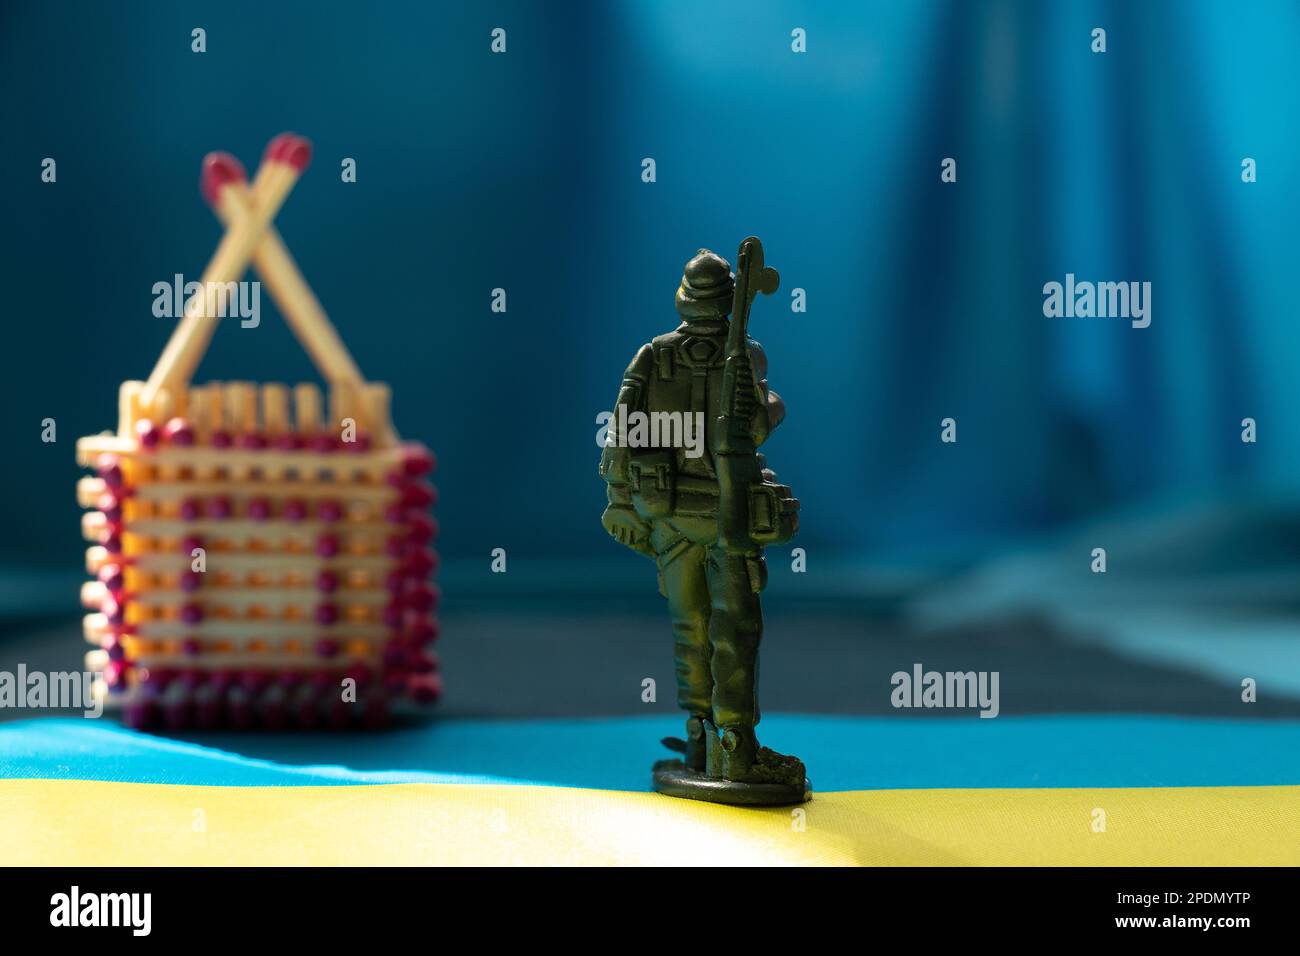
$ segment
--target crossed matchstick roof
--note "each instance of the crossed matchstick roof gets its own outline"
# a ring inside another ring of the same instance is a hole
[[[308,139],[284,132],[270,142],[251,186],[241,163],[227,152],[214,152],[205,157],[200,182],[201,191],[227,230],[203,273],[200,290],[186,302],[185,311],[149,377],[141,396],[141,407],[146,413],[185,390],[209,345],[219,319],[214,299],[220,286],[240,280],[251,261],[301,344],[331,387],[361,387],[363,376],[271,223],[310,161],[312,148]]]

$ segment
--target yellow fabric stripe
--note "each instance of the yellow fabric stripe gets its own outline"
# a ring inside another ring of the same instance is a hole
[[[802,809],[743,810],[639,793],[528,786],[410,784],[318,787],[213,787],[35,779],[0,781],[0,863],[61,865],[474,864],[763,864],[1300,865],[1300,787],[1229,787],[1149,789],[1022,789],[858,791],[820,794]],[[1094,832],[1095,809],[1105,813],[1105,832]]]

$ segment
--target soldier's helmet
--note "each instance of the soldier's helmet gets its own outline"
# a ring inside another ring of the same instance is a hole
[[[728,315],[732,307],[734,280],[729,261],[706,249],[700,249],[695,257],[686,264],[675,302],[676,310],[688,321],[719,318]]]

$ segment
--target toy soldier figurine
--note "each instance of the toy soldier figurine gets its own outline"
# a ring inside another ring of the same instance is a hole
[[[784,402],[767,386],[765,353],[747,334],[748,311],[757,292],[774,293],[780,280],[775,270],[764,267],[761,243],[751,236],[741,244],[736,277],[725,259],[703,248],[687,264],[675,299],[681,325],[640,348],[625,373],[599,467],[609,492],[601,524],[619,542],[656,560],[661,593],[667,598],[674,637],[679,706],[688,712],[685,740],[665,739],[683,757],[654,764],[655,789],[670,795],[735,804],[764,805],[799,803],[811,796],[803,763],[758,745],[757,664],[762,628],[760,593],[767,579],[762,547],[790,540],[797,529],[797,503],[755,450],[784,418]],[[672,442],[655,442],[680,421]],[[693,421],[705,432],[690,441]]]

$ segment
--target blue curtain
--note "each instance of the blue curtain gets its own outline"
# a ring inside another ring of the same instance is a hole
[[[829,554],[877,558],[990,547],[1124,507],[1292,484],[1300,470],[1293,225],[1300,217],[1300,13],[1293,2],[882,2],[874,3],[652,2],[537,4],[262,4],[248,1],[195,10],[164,3],[7,4],[0,14],[5,229],[0,248],[7,264],[5,535],[0,565],[75,566],[78,545],[72,439],[114,425],[117,383],[146,376],[170,329],[150,314],[151,284],[179,272],[196,278],[220,235],[194,184],[205,152],[230,148],[252,166],[270,135],[289,127],[315,139],[318,157],[278,219],[280,230],[368,375],[393,383],[398,427],[440,453],[444,553],[479,557],[498,544],[537,556],[606,556],[594,432],[636,347],[676,323],[671,302],[682,264],[702,245],[730,256],[749,233],[762,237],[783,289],[752,316],[790,415],[768,445],[771,462],[804,502],[803,544]],[[313,373],[270,307],[259,330],[221,329],[202,377],[295,381]],[[1044,317],[1042,285],[1070,273],[1082,280],[1152,282],[1152,323]],[[57,186],[38,181],[43,157],[59,159]],[[59,421],[57,446],[39,442],[44,417]],[[190,53],[192,27],[207,29],[208,53]],[[1258,444],[1240,442],[1242,418],[1258,420]],[[507,29],[507,53],[490,53],[490,30]],[[340,182],[341,158],[357,159],[358,182]],[[940,443],[940,421],[957,420],[957,444]],[[957,183],[939,181],[943,158],[957,160]],[[1242,183],[1243,158],[1258,162],[1258,183]],[[489,311],[496,287],[507,289],[507,313]],[[1091,52],[1095,27],[1106,29],[1106,53]],[[806,30],[807,53],[791,51],[794,29]],[[791,311],[794,288],[806,290],[807,312]],[[643,159],[655,159],[656,182],[642,182]]]

